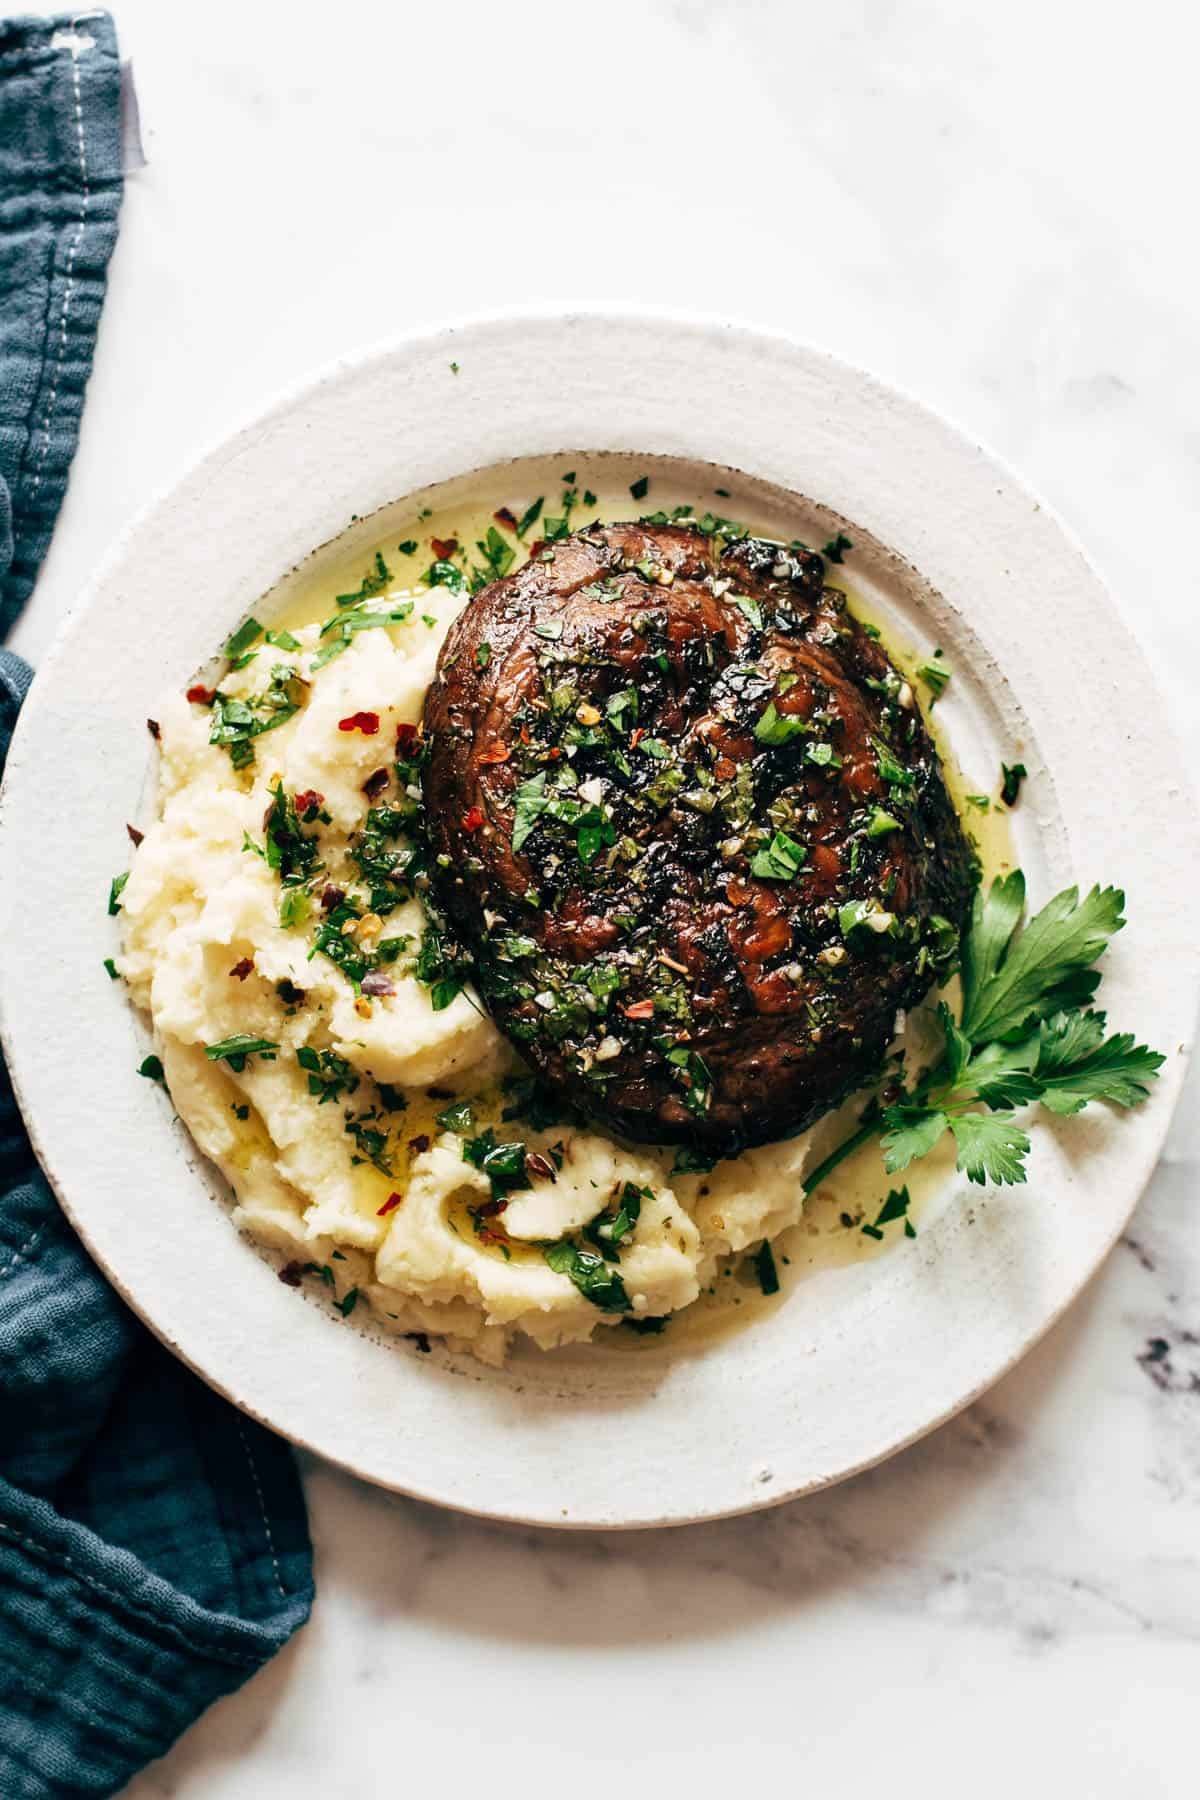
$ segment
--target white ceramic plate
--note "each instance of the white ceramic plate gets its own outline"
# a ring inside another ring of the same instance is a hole
[[[210,455],[120,541],[42,669],[19,726],[4,787],[0,970],[6,1052],[39,1155],[72,1221],[122,1294],[171,1348],[247,1412],[372,1481],[477,1513],[546,1524],[624,1526],[681,1522],[754,1508],[814,1489],[884,1457],[952,1414],[998,1377],[1064,1310],[1113,1244],[1151,1172],[1179,1086],[1197,993],[1196,830],[1178,753],[1143,657],[1065,529],[993,458],[909,399],[822,354],[729,326],[622,317],[573,316],[477,323],[410,341],[332,369]],[[992,770],[1019,755],[1032,772],[1017,814],[1017,849],[1038,901],[1070,880],[1123,883],[1131,922],[1108,959],[1104,995],[1112,1020],[1171,1054],[1151,1102],[1132,1114],[1038,1123],[1027,1188],[966,1194],[902,1250],[804,1282],[767,1318],[700,1348],[663,1341],[632,1357],[604,1349],[518,1356],[505,1372],[379,1340],[300,1299],[229,1225],[220,1186],[155,1087],[135,1074],[145,1047],[137,1020],[100,966],[116,942],[104,905],[110,876],[127,863],[123,821],[148,805],[148,717],[166,688],[181,685],[267,589],[350,522],[418,489],[525,455],[609,451],[668,456],[730,469],[737,495],[805,494],[845,520],[859,545],[855,576],[913,637],[943,644],[955,669],[955,729]]]

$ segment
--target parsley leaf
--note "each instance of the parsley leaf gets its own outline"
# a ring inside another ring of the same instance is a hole
[[[1091,1101],[1100,1099],[1128,1108],[1148,1097],[1149,1087],[1166,1059],[1160,1054],[1136,1043],[1131,1033],[1116,1034],[1105,1041],[1103,1013],[1059,1013],[1039,1026],[1039,1054],[1034,1077],[1042,1084],[1038,1099],[1056,1114],[1075,1114]]]
[[[931,661],[920,665],[917,670],[918,677],[928,686],[935,702],[944,692],[951,677],[951,670],[943,662]]]
[[[1034,1014],[1046,1014],[1090,998],[1100,979],[1090,968],[1106,947],[1110,937],[1123,927],[1124,893],[1114,888],[1095,888],[1081,901],[1075,886],[1058,894],[1017,933],[1016,928],[1024,902],[1025,882],[1020,870],[994,882],[986,900],[977,893],[962,955],[963,995],[961,1027],[974,1042],[989,1041],[1022,1029]]]
[[[781,714],[772,699],[758,720],[755,729],[755,737],[758,742],[774,746],[785,744],[795,737],[809,732],[811,728],[807,720],[800,716]]]
[[[1128,1108],[1144,1100],[1165,1059],[1124,1032],[1105,1037],[1105,1015],[1086,1007],[1101,978],[1092,966],[1124,922],[1120,890],[1096,887],[1081,900],[1077,888],[1063,890],[1022,927],[1026,881],[1019,870],[994,881],[987,894],[977,893],[961,947],[962,1003],[958,1021],[944,1002],[938,1009],[944,1036],[942,1055],[892,1105],[868,1107],[859,1129],[804,1179],[805,1190],[811,1194],[846,1157],[871,1138],[881,1137],[885,1168],[895,1174],[931,1150],[949,1129],[955,1139],[957,1167],[973,1182],[1023,1183],[1030,1138],[1011,1116],[1018,1107],[1040,1102],[1052,1113],[1073,1114],[1097,1099]],[[861,902],[844,904],[838,916],[844,933],[870,921]]]
[[[887,1109],[883,1115],[887,1126],[882,1142],[885,1169],[892,1174],[902,1172],[914,1161],[927,1154],[940,1140],[949,1125],[949,1120],[945,1112],[897,1105]]]
[[[750,862],[751,873],[755,878],[779,881],[791,881],[798,875],[807,859],[808,849],[783,832],[776,831],[767,847],[759,850]]]
[[[551,1269],[568,1277],[583,1297],[603,1311],[618,1313],[628,1311],[631,1303],[619,1272],[598,1253],[582,1249],[564,1240],[543,1246],[543,1256]]]
[[[1027,769],[1023,763],[1017,763],[1011,766],[1002,763],[1002,782],[1001,799],[1005,805],[1011,808],[1016,804],[1022,782],[1027,776]]]
[[[1020,1184],[1026,1181],[1024,1159],[1031,1146],[1027,1133],[1001,1114],[967,1112],[950,1118],[950,1126],[958,1146],[957,1166],[974,1183]]]
[[[245,1069],[248,1058],[254,1055],[260,1055],[266,1060],[274,1060],[279,1047],[278,1043],[243,1033],[239,1033],[217,1043],[205,1046],[205,1056],[212,1061],[226,1061],[233,1071],[240,1073]]]

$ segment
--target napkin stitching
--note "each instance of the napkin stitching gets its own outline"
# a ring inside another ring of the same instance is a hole
[[[43,425],[42,443],[35,468],[31,489],[31,500],[37,493],[41,482],[44,462],[49,448],[67,342],[67,326],[70,304],[74,291],[74,263],[83,239],[90,202],[90,191],[79,67],[79,45],[73,42],[62,46],[71,57],[74,104],[82,189],[80,216],[68,254],[65,272],[66,277],[61,312],[57,358]],[[74,15],[70,23],[73,32],[80,21],[80,15]]]
[[[0,1533],[12,1540],[29,1554],[50,1565],[66,1569],[78,1583],[93,1590],[111,1602],[118,1610],[130,1615],[151,1628],[177,1640],[187,1649],[199,1656],[242,1666],[257,1667],[262,1659],[258,1654],[239,1652],[219,1645],[199,1643],[175,1623],[155,1614],[143,1610],[127,1596],[108,1587],[86,1571],[79,1568],[68,1555],[54,1552],[35,1540],[26,1537],[1,1520]]]
[[[25,1243],[18,1248],[4,1265],[0,1267],[0,1279],[7,1277],[28,1254],[36,1244],[43,1234],[46,1228],[46,1222],[44,1221],[35,1228]]]
[[[257,1467],[252,1450],[239,1417],[235,1420],[239,1436],[244,1447],[250,1468],[257,1501],[264,1526],[274,1572],[277,1589],[281,1597],[286,1603],[287,1597],[277,1556],[275,1544]]]

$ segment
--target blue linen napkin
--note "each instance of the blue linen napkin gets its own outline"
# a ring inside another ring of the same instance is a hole
[[[0,1800],[54,1800],[115,1794],[219,1696],[241,1685],[307,1618],[312,1602],[311,1552],[303,1499],[290,1449],[221,1400],[162,1349],[108,1287],[67,1225],[32,1154],[7,1076],[0,1063]],[[49,542],[73,455],[122,189],[117,45],[109,15],[87,12],[66,18],[0,20],[0,630],[7,628],[27,599]],[[0,650],[0,769],[31,674],[19,658]]]

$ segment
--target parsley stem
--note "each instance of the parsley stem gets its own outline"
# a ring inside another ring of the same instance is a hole
[[[841,1163],[849,1158],[863,1145],[879,1135],[882,1125],[881,1117],[876,1112],[854,1133],[833,1150],[802,1183],[805,1195],[811,1195]]]

